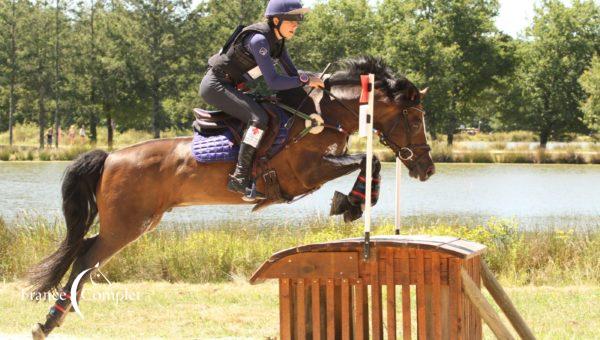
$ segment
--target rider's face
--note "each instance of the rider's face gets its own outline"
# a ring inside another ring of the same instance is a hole
[[[298,21],[296,21],[284,20],[281,25],[279,30],[281,34],[284,38],[289,40],[290,39],[295,35],[295,32],[299,25]],[[275,20],[280,20],[277,18],[275,18]],[[274,22],[277,24],[277,21]]]

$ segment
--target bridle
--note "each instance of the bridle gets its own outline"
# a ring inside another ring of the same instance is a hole
[[[403,161],[417,161],[424,155],[431,150],[430,146],[426,143],[420,144],[413,144],[410,142],[412,131],[408,118],[408,110],[416,110],[425,115],[425,111],[415,106],[406,108],[402,110],[402,115],[396,118],[394,123],[388,131],[382,131],[376,130],[376,132],[379,137],[381,144],[390,148],[394,152],[395,156]],[[395,143],[388,137],[401,122],[403,123],[406,136],[404,146],[401,146]],[[324,88],[322,90],[331,97],[345,109],[351,113],[358,119],[359,115],[328,90]],[[415,158],[415,150],[425,150],[422,154]]]
[[[416,144],[410,143],[410,137],[412,134],[412,130],[408,118],[408,110],[416,110],[420,112],[424,115],[425,111],[415,106],[403,109],[401,117],[396,117],[395,122],[388,131],[388,133],[376,130],[381,144],[390,148],[398,158],[404,161],[417,161],[424,155],[431,150],[430,146],[426,143],[420,144]],[[387,137],[397,126],[401,120],[404,124],[404,127],[406,138],[405,146],[399,146]],[[424,152],[415,159],[415,150],[424,150]]]

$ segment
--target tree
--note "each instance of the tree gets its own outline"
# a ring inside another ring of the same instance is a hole
[[[0,73],[6,75],[4,81],[8,82],[9,89],[8,98],[8,116],[7,127],[9,131],[9,145],[13,146],[14,138],[13,130],[16,100],[15,90],[17,83],[18,64],[17,63],[17,31],[18,15],[22,14],[19,10],[20,5],[17,0],[10,0],[10,3],[4,1],[0,8],[0,18],[3,23],[4,28],[0,34],[4,43],[2,47],[2,52],[0,52]]]
[[[592,1],[575,1],[570,8],[557,0],[549,0],[542,3],[541,7],[537,7],[533,25],[527,32],[528,41],[519,53],[521,62],[517,72],[524,101],[523,110],[517,113],[515,119],[523,128],[539,133],[540,145],[544,149],[550,137],[558,138],[566,132],[586,132],[586,127],[583,123],[583,113],[579,105],[585,95],[578,80],[590,63],[593,55],[600,49],[600,19],[598,6]]]
[[[294,58],[295,63],[301,68],[314,71],[321,71],[328,63],[338,61],[345,58],[371,53],[372,42],[376,39],[375,31],[374,13],[367,0],[331,0],[326,3],[317,3],[312,12],[307,15],[307,19],[299,28],[295,37],[290,42],[289,47],[290,53]]]
[[[581,102],[581,109],[584,113],[583,122],[593,131],[600,132],[600,57],[597,53],[592,60],[591,65],[583,74],[579,80],[580,85],[582,86],[587,95],[587,99]]]
[[[430,87],[430,94],[426,99],[428,129],[435,139],[437,133],[445,133],[448,138],[448,144],[452,144],[454,134],[460,122],[473,121],[477,112],[473,104],[484,90],[495,83],[495,79],[505,73],[509,62],[506,58],[505,43],[506,37],[495,30],[493,18],[497,13],[498,5],[496,0],[481,1],[467,0],[439,1],[435,0],[418,0],[412,1],[384,0],[377,12],[381,28],[379,28],[381,45],[379,49],[396,68],[402,70],[414,81]]]
[[[44,145],[44,134],[47,124],[48,102],[52,95],[52,90],[55,80],[53,69],[53,59],[52,55],[54,50],[53,41],[53,31],[47,28],[52,27],[54,15],[53,11],[49,8],[45,2],[37,2],[29,8],[29,12],[23,19],[23,26],[28,28],[22,39],[23,86],[25,87],[24,94],[31,104],[37,104],[37,122],[39,126],[39,145],[42,149]],[[32,106],[30,110],[34,110]]]
[[[159,139],[161,129],[166,128],[163,101],[168,97],[177,93],[175,81],[176,65],[179,55],[178,42],[181,25],[185,17],[185,11],[189,2],[182,0],[126,0],[126,6],[129,16],[129,25],[130,34],[125,36],[131,49],[127,52],[134,54],[140,91],[138,93],[143,101],[149,100],[154,137]]]

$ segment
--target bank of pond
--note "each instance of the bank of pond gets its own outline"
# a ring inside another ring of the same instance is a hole
[[[110,261],[102,271],[113,282],[142,280],[195,283],[228,281],[235,277],[247,277],[274,252],[295,246],[360,236],[362,228],[361,223],[343,224],[334,220],[313,219],[302,223],[285,223],[275,226],[265,226],[258,223],[219,223],[203,227],[186,224],[161,225],[158,229],[145,235],[127,247]],[[505,283],[515,285],[561,285],[600,284],[600,229],[521,231],[517,223],[503,220],[491,220],[483,224],[448,224],[427,220],[402,229],[402,234],[450,235],[481,243],[488,247],[485,259],[494,273]],[[65,227],[60,220],[51,221],[40,217],[31,217],[24,219],[19,219],[9,224],[0,219],[0,280],[12,281],[24,279],[29,267],[54,251],[65,233]],[[393,234],[393,223],[387,222],[375,227],[373,235]],[[98,231],[96,225],[90,234]]]
[[[520,144],[515,147],[507,148],[507,143],[484,143],[483,147],[477,143],[470,142],[458,143],[453,147],[437,142],[432,144],[432,160],[439,163],[506,163],[529,164],[600,164],[600,146],[594,144],[585,146],[565,144],[555,148],[543,149],[532,147],[527,143]],[[56,148],[52,147],[40,148],[32,146],[0,146],[0,161],[71,161],[81,154],[94,149],[89,145],[79,145]],[[395,157],[391,150],[381,147],[376,147],[374,153],[383,161],[387,162],[394,161]],[[350,152],[361,152],[361,148],[351,147]]]

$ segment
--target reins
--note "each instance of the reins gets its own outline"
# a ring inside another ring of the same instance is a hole
[[[424,111],[415,106],[403,109],[400,120],[396,119],[394,125],[386,132],[375,130],[380,140],[381,144],[390,148],[399,159],[406,161],[413,160],[417,160],[423,156],[426,152],[431,150],[430,146],[426,143],[422,144],[414,144],[410,143],[410,137],[412,130],[408,121],[408,110],[413,109],[418,111],[424,114]],[[293,115],[292,119],[296,116],[301,118],[310,123],[292,139],[291,144],[295,144],[307,135],[314,129],[320,127],[331,129],[346,135],[350,134],[347,130],[343,128],[341,124],[334,125],[321,122],[313,117],[298,110],[310,95],[311,90],[304,99],[297,110],[285,104],[278,102],[273,103]],[[406,141],[405,146],[400,146],[387,137],[399,124],[401,119],[404,126]],[[340,105],[358,119],[359,114],[347,105],[326,88],[322,88],[323,92],[332,98]],[[416,159],[414,159],[415,154],[414,150],[426,150]],[[354,82],[352,85],[356,85]]]

